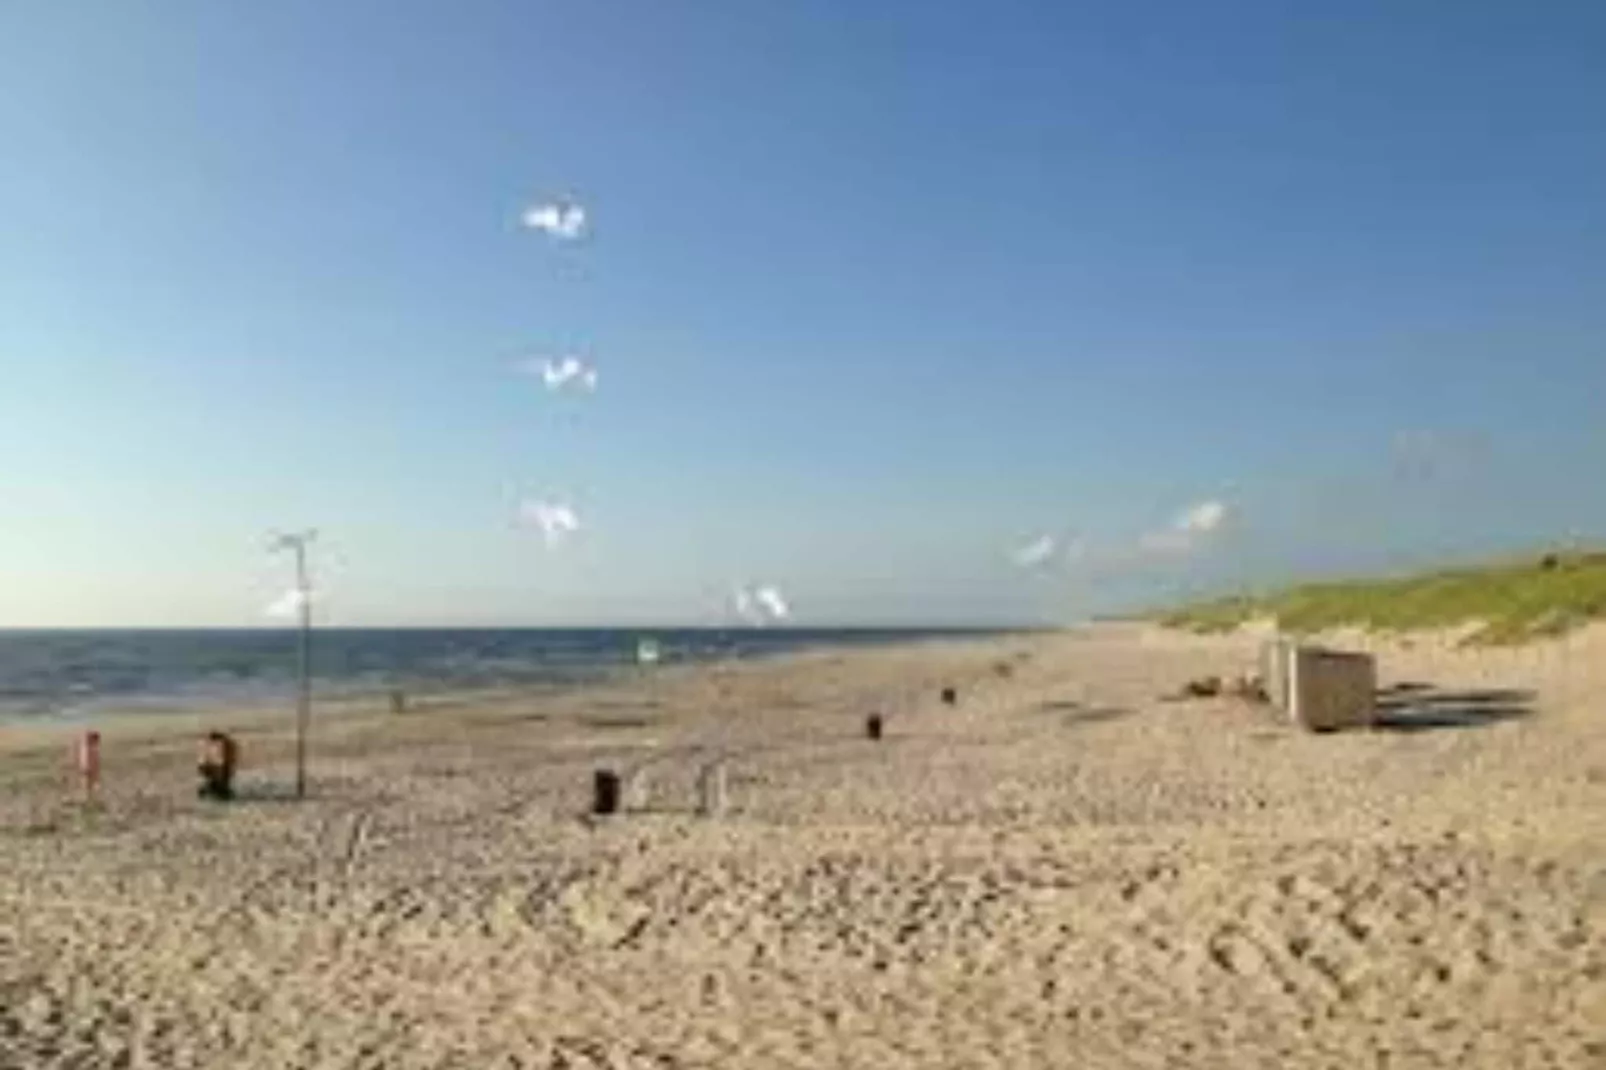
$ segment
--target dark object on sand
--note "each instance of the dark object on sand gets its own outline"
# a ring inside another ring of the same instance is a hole
[[[1187,681],[1177,693],[1162,696],[1162,701],[1178,701],[1199,698],[1211,698],[1220,696],[1223,692],[1222,682],[1219,677],[1209,676]]]
[[[402,714],[406,712],[407,704],[407,699],[406,692],[400,689],[395,689],[390,692],[390,709],[392,714]]]
[[[1013,675],[1014,669],[1010,663],[1005,661],[1001,661],[994,664],[993,668],[995,675],[1001,678],[1009,678]]]
[[[1181,699],[1231,697],[1259,704],[1269,703],[1271,699],[1261,678],[1253,674],[1225,678],[1214,676],[1207,676],[1188,681],[1177,697]]]
[[[1224,694],[1255,704],[1269,704],[1270,697],[1262,680],[1258,676],[1252,674],[1232,678],[1224,685]]]
[[[238,747],[232,737],[223,732],[211,731],[202,739],[198,767],[201,781],[197,796],[222,801],[232,800],[234,794],[232,783],[238,762]]]
[[[610,815],[619,812],[621,800],[621,779],[617,772],[607,769],[599,769],[594,775],[592,813],[596,815]]]
[[[874,740],[880,740],[883,735],[884,722],[881,714],[871,714],[866,721],[866,734],[869,739]]]
[[[957,704],[957,694],[956,689],[949,687],[944,687],[941,692],[941,700],[945,705],[953,706]]]

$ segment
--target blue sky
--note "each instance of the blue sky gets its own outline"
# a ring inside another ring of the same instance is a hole
[[[324,619],[344,624],[704,622],[727,620],[735,584],[779,585],[802,623],[1051,620],[1312,571],[1397,567],[1569,537],[1606,537],[1606,332],[1606,8],[1597,3],[1118,4],[345,2],[74,4],[21,0],[0,10],[0,625],[259,624],[287,569],[263,551],[269,528],[316,525]],[[568,244],[518,226],[526,206],[564,194],[586,206],[591,233]],[[548,392],[514,364],[573,352],[597,365],[597,392]],[[556,549],[514,521],[521,495],[569,503],[582,528]],[[1183,510],[1216,500],[1229,510],[1213,531],[1176,533]],[[1010,551],[1048,533],[1056,552],[1022,569]]]

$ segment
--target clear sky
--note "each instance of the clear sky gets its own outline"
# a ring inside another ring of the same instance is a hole
[[[1399,566],[1606,532],[1606,11],[1601,2],[1060,3],[287,0],[253,4],[9,1],[0,19],[0,625],[261,624],[289,566],[263,549],[270,528],[316,526],[323,618],[341,624],[709,622],[727,619],[737,584],[776,584],[802,623],[1051,620],[1309,571]],[[561,195],[585,206],[590,232],[569,243],[520,226],[521,211]],[[517,362],[573,354],[597,367],[598,389],[550,391]],[[521,497],[568,505],[581,526],[554,546],[516,517]]]

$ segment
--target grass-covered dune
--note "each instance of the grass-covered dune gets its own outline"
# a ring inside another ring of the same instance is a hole
[[[1511,643],[1562,633],[1595,619],[1606,618],[1606,552],[1570,552],[1537,555],[1475,567],[1448,569],[1404,577],[1307,583],[1263,596],[1235,596],[1192,605],[1160,614],[1162,624],[1202,632],[1228,631],[1254,618],[1275,618],[1287,632],[1305,633],[1349,625],[1381,631],[1399,631],[1480,625],[1467,641],[1475,643]]]

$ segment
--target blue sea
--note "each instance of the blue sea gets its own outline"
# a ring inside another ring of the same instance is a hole
[[[761,657],[811,648],[883,644],[942,637],[989,634],[984,631],[913,629],[322,629],[312,633],[313,692],[320,697],[351,697],[403,688],[411,693],[485,688],[572,685],[600,680],[637,664],[638,645],[645,640],[657,645],[660,664],[716,659]],[[111,712],[176,712],[189,709],[262,705],[292,700],[298,672],[298,633],[292,629],[265,630],[83,630],[0,631],[0,721],[65,720]]]

